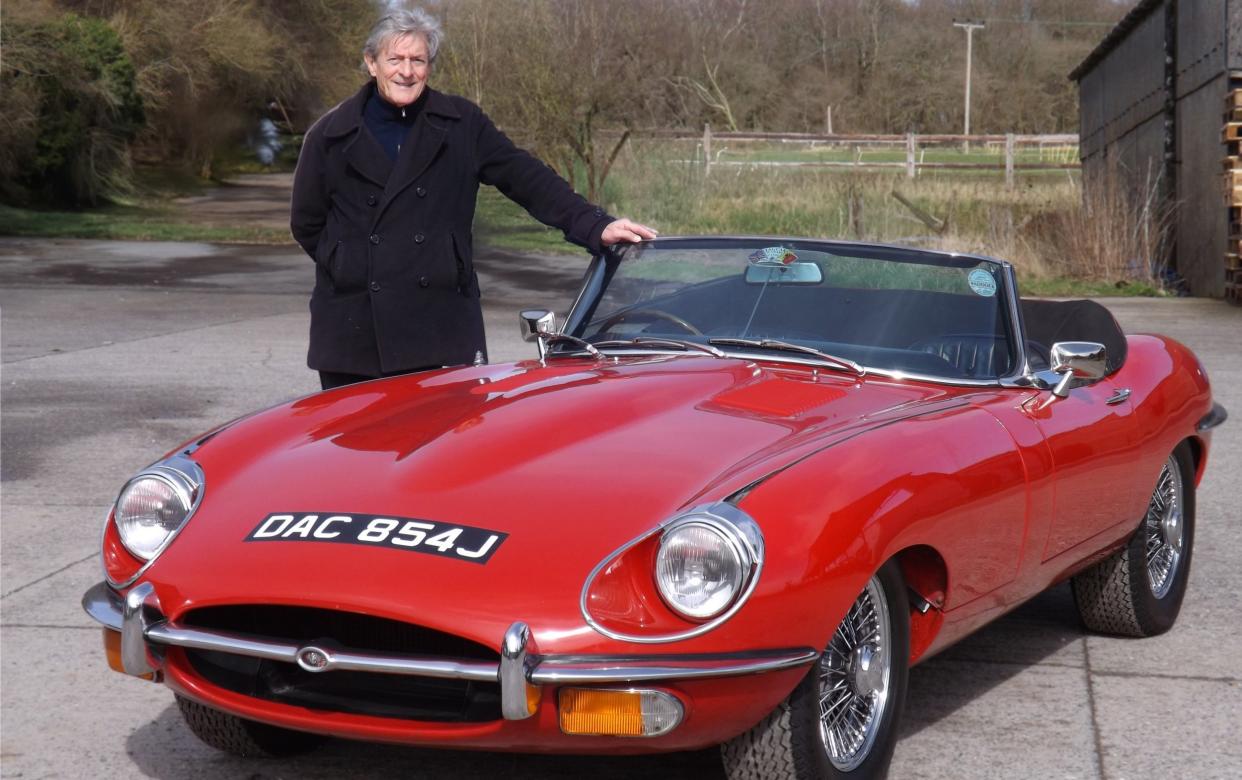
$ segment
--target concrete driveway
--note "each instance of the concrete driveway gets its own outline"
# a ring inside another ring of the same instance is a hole
[[[446,777],[720,777],[715,751],[642,758],[552,757],[462,753],[335,742],[307,757],[282,762],[240,761],[199,744],[182,724],[169,690],[107,671],[98,629],[79,609],[80,593],[99,580],[98,536],[105,512],[124,479],[176,443],[237,415],[316,390],[315,376],[304,367],[310,262],[284,248],[0,239],[0,372],[3,440],[0,570],[0,686],[0,775],[7,777]],[[1242,777],[1242,645],[1237,594],[1242,593],[1242,537],[1232,488],[1242,468],[1242,311],[1213,300],[1105,300],[1128,330],[1166,332],[1193,346],[1209,370],[1218,399],[1235,415],[1216,435],[1212,461],[1199,497],[1197,537],[1190,592],[1175,630],[1152,640],[1091,637],[1080,629],[1067,587],[1058,587],[913,671],[904,727],[891,774],[898,778],[993,778],[999,776],[1077,778]],[[495,255],[479,259],[493,362],[533,355],[533,347],[516,339],[516,310],[541,303],[565,312],[585,262],[577,258],[523,258]]]

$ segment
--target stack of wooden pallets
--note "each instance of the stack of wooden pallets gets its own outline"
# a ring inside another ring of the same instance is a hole
[[[1226,146],[1228,156],[1224,158],[1224,192],[1229,210],[1228,239],[1225,260],[1225,297],[1233,303],[1242,304],[1242,86],[1235,80],[1235,87],[1226,96],[1222,139]]]

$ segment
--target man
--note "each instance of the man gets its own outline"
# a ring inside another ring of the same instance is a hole
[[[626,219],[616,219],[581,197],[546,165],[513,144],[474,103],[430,89],[427,84],[442,37],[438,21],[421,10],[392,11],[374,26],[362,52],[371,79],[358,93],[327,112],[307,133],[295,175],[291,214],[292,235],[316,262],[316,283],[311,299],[311,326],[308,365],[319,372],[324,390],[368,379],[469,362],[486,350],[471,231],[478,185],[492,184],[544,223],[562,229],[568,240],[595,253],[612,244],[655,238],[657,231]]]

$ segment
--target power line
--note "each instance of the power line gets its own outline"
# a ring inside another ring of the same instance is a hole
[[[1051,26],[1080,27],[1106,27],[1110,28],[1116,26],[1117,22],[1099,21],[1031,19],[1011,18],[990,18],[981,20],[987,24],[1025,24]]]

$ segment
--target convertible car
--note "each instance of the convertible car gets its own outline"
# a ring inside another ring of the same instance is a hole
[[[251,415],[182,445],[126,482],[108,516],[101,544],[105,580],[86,593],[83,607],[102,627],[109,666],[171,687],[190,730],[213,747],[244,755],[285,755],[311,748],[325,736],[485,750],[624,754],[720,746],[730,778],[880,777],[893,753],[910,667],[1056,583],[1069,579],[1083,622],[1091,630],[1136,637],[1171,628],[1185,594],[1195,528],[1195,490],[1206,468],[1212,428],[1224,420],[1200,361],[1182,345],[1161,336],[1123,334],[1107,310],[1092,302],[1022,301],[1011,265],[994,259],[870,244],[772,238],[676,238],[638,244],[593,260],[567,318],[534,309],[520,315],[533,358],[514,363],[452,367],[319,393]]]

